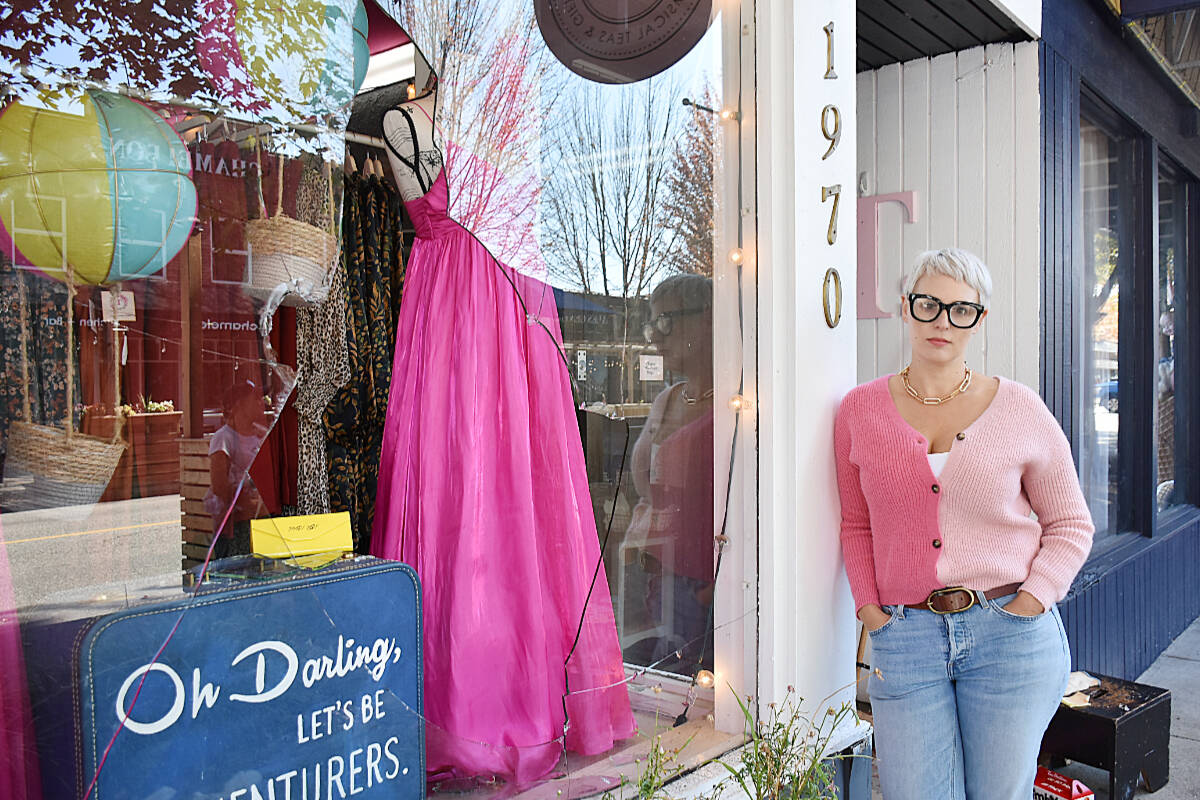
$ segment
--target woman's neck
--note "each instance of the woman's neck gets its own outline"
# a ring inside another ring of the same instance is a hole
[[[705,364],[688,365],[688,369],[683,373],[686,375],[690,393],[699,395],[713,388],[713,369],[711,361]]]
[[[908,371],[909,383],[923,395],[927,397],[940,397],[950,394],[963,383],[966,367],[965,362],[932,363],[914,360],[909,366]]]

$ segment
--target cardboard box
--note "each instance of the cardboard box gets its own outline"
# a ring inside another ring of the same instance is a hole
[[[1039,767],[1036,774],[1033,794],[1034,800],[1094,800],[1095,793],[1079,781],[1071,779],[1043,767]]]

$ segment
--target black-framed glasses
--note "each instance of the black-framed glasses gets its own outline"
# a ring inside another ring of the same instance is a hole
[[[651,343],[656,332],[666,337],[672,333],[674,318],[702,313],[707,309],[682,309],[677,310],[662,312],[648,321],[643,327],[642,331],[646,342]]]
[[[930,295],[912,292],[908,296],[910,313],[915,320],[928,323],[936,320],[942,312],[946,310],[948,322],[956,328],[968,329],[976,325],[986,308],[981,304],[964,301],[945,303],[938,298]]]

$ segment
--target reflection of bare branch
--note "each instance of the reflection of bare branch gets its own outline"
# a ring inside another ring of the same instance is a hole
[[[694,107],[690,112],[685,112],[686,120],[682,136],[677,141],[667,182],[668,195],[665,210],[671,225],[677,232],[681,240],[671,267],[683,272],[691,272],[712,276],[716,212],[714,178],[715,152],[718,140],[716,117],[714,113]],[[710,89],[701,94],[699,104],[708,108],[716,107],[715,93]]]
[[[447,180],[451,193],[450,210],[455,219],[478,236],[502,260],[520,268],[531,254],[522,250],[532,245],[540,187],[538,137],[542,122],[538,110],[546,106],[546,79],[552,59],[539,41],[531,8],[527,4],[513,5],[511,13],[497,14],[492,4],[476,0],[432,0],[416,10],[406,4],[403,24],[438,76],[438,129],[445,143]]]
[[[676,127],[675,110],[677,98],[673,87],[651,80],[632,87],[590,87],[576,90],[559,101],[566,122],[556,130],[552,147],[554,171],[545,177],[543,209],[551,273],[584,291],[628,298],[644,295],[673,258],[679,241],[666,215],[667,182]]]

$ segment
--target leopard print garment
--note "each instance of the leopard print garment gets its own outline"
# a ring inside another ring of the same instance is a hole
[[[297,309],[297,385],[295,405],[298,417],[298,511],[302,514],[329,513],[331,509],[328,487],[328,469],[323,414],[329,402],[351,377],[346,334],[347,297],[345,259],[339,258],[329,278],[329,292],[325,300],[315,307]],[[297,196],[298,216],[303,220],[328,227],[330,198],[325,176],[316,170],[307,169],[302,177]]]

